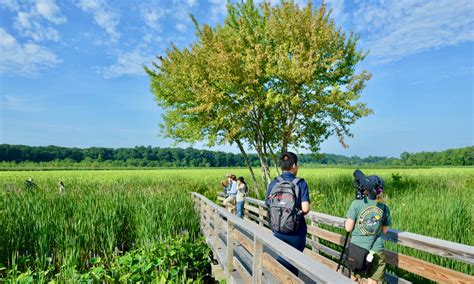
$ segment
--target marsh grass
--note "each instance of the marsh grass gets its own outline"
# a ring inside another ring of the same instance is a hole
[[[230,170],[238,176],[243,175],[247,181],[251,180],[246,169],[174,169],[162,170],[7,172],[0,172],[0,278],[19,280],[21,275],[37,280],[86,279],[105,280],[135,277],[134,281],[143,281],[153,279],[172,281],[202,280],[206,275],[207,248],[200,236],[198,219],[188,192],[193,191],[201,193],[215,200],[217,193],[221,191],[219,183]],[[393,228],[473,246],[474,192],[474,168],[428,168],[424,169],[363,169],[366,174],[378,174],[385,180],[385,201],[391,208]],[[354,191],[352,176],[353,169],[323,168],[305,168],[303,164],[298,175],[304,178],[310,185],[312,210],[343,217],[354,197]],[[389,249],[403,253],[473,275],[472,266],[392,244],[386,244]],[[164,246],[186,247],[195,252],[192,257],[176,253],[181,259],[173,258],[166,254],[155,253]],[[27,190],[23,182],[30,176],[39,187]],[[418,278],[393,268],[388,269],[419,283]],[[62,179],[67,188],[64,194],[59,193],[57,184]],[[200,270],[190,273],[189,266],[195,261],[200,264]],[[176,272],[165,274],[165,265],[172,265]],[[126,265],[127,254],[135,260],[134,265]],[[142,263],[139,259],[154,259]],[[192,243],[200,244],[192,249]],[[265,195],[261,189],[260,198]]]

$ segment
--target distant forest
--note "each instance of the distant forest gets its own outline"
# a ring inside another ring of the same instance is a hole
[[[243,155],[214,151],[202,150],[191,148],[164,148],[145,146],[130,148],[107,148],[95,147],[82,149],[52,146],[33,146],[0,144],[0,167],[4,168],[17,167],[63,167],[67,168],[84,167],[246,167]],[[299,154],[300,162],[307,165],[369,166],[461,166],[474,165],[474,145],[465,148],[453,149],[437,152],[402,153],[399,158],[376,157],[372,156],[361,158],[357,156],[347,157],[342,155],[326,154]],[[258,155],[250,154],[249,158],[254,167],[259,165]]]

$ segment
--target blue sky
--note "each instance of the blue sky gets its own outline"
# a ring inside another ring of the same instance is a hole
[[[213,25],[223,22],[226,15],[225,0],[92,1],[80,0],[62,1],[46,0],[30,1],[0,0],[0,143],[36,145],[127,147],[142,145],[165,147],[173,146],[173,141],[160,137],[161,109],[157,107],[149,90],[149,80],[142,68],[143,64],[149,65],[155,56],[160,55],[173,43],[182,48],[194,41],[194,27],[188,16],[191,12],[199,22]],[[474,145],[474,4],[473,0],[399,1],[334,1],[326,1],[337,24],[347,31],[354,31],[360,35],[359,47],[370,50],[369,57],[358,67],[370,71],[373,75],[361,97],[375,113],[360,120],[351,129],[355,137],[347,139],[350,148],[344,149],[333,137],[322,145],[322,152],[364,156],[370,155],[399,156],[401,152],[433,151]],[[238,152],[233,146],[221,146],[213,149]],[[303,6],[307,1],[294,1]],[[200,143],[194,147],[204,148]]]

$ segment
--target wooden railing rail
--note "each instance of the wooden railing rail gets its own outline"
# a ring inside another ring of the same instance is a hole
[[[412,248],[435,255],[474,265],[474,247],[467,245],[452,242],[403,231],[390,228],[388,233],[384,236],[384,240],[399,245]],[[339,252],[321,244],[319,238],[341,246],[344,242],[345,236],[321,228],[318,224],[323,224],[339,228],[344,228],[344,218],[338,217],[316,212],[311,212],[304,217],[311,222],[308,226],[308,233],[311,237],[307,239],[307,243],[311,245],[311,250],[305,252],[332,268],[336,266],[332,260],[322,258],[320,252],[331,256],[337,260],[340,256]],[[396,267],[437,282],[462,283],[474,283],[474,277],[469,275],[421,260],[410,256],[395,252],[385,249],[386,262]],[[246,218],[268,227],[268,223],[266,220],[267,212],[266,214],[267,207],[262,200],[246,197],[245,209],[246,207],[245,218]],[[384,279],[389,282],[402,283],[409,283],[406,280],[387,273]],[[222,196],[217,198],[222,200]]]
[[[276,280],[288,275],[292,275],[290,271],[285,271],[284,275],[278,275],[284,268],[268,253],[264,249],[284,258],[293,265],[300,271],[318,283],[353,283],[350,279],[320,263],[310,256],[303,254],[299,251],[273,236],[268,230],[263,228],[257,224],[240,218],[214,203],[202,195],[193,192],[191,194],[201,218],[201,227],[209,243],[213,243],[217,240],[211,237],[217,237],[216,235],[220,230],[218,226],[219,222],[226,233],[225,254],[223,262],[225,262],[225,272],[227,280],[233,282],[232,274],[236,272],[240,274],[241,279],[245,282],[249,281],[249,276],[246,272],[242,271],[243,267],[240,262],[236,257],[235,253],[237,249],[236,244],[240,246],[242,242],[237,242],[239,238],[244,239],[243,243],[252,243],[252,247],[247,247],[248,252],[251,254],[252,271],[251,276],[251,283],[262,283],[264,275],[262,275],[263,268],[271,272]],[[302,282],[292,276],[293,282],[301,283]],[[251,236],[251,240],[247,238],[244,234]],[[215,220],[211,223],[211,216]],[[274,272],[271,268],[277,268]]]

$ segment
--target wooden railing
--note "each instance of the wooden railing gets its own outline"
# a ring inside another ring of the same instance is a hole
[[[214,203],[202,195],[192,192],[196,210],[200,213],[201,228],[205,237],[213,252],[214,257],[217,261],[222,273],[217,269],[213,272],[216,279],[221,280],[226,279],[228,283],[306,283],[310,282],[325,283],[353,283],[350,279],[335,271],[308,255],[304,254],[275,237],[266,229],[259,225],[240,218]],[[281,256],[297,268],[300,272],[298,278],[276,260],[276,256]]]
[[[340,252],[322,244],[321,239],[340,246],[344,244],[345,236],[321,228],[320,224],[328,225],[332,227],[343,228],[345,219],[321,213],[311,212],[305,216],[308,221],[309,219],[307,244],[311,248],[305,250],[304,253],[335,271],[337,263],[331,259],[323,255],[328,255],[334,259],[339,259]],[[412,233],[390,229],[388,233],[384,236],[385,241],[394,243],[401,246],[413,248],[425,252],[447,258],[466,263],[473,267],[474,261],[474,247]],[[385,257],[386,263],[430,280],[443,283],[474,283],[474,277],[463,273],[421,260],[417,258],[385,249]],[[245,219],[251,220],[258,224],[261,228],[265,228],[268,233],[267,210],[265,203],[261,200],[247,197],[244,208],[245,214]],[[384,280],[390,283],[410,283],[409,281],[386,272]],[[219,195],[218,200],[222,201],[223,197]]]

